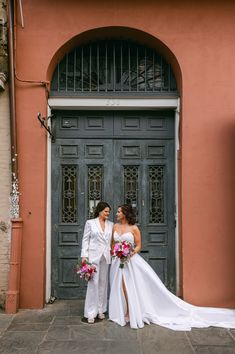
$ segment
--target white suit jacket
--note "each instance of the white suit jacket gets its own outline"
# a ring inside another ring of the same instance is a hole
[[[98,263],[103,254],[107,263],[110,264],[111,262],[111,257],[110,253],[111,247],[111,241],[113,225],[113,222],[106,220],[105,223],[105,229],[103,232],[98,218],[94,218],[96,219],[91,219],[86,221],[82,242],[81,257],[87,257],[91,263]]]

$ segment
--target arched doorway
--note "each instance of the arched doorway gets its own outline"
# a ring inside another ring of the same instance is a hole
[[[142,100],[155,98],[178,97],[175,77],[170,65],[163,56],[146,46],[129,40],[110,39],[87,43],[67,53],[55,69],[52,81],[50,97],[83,99],[88,98],[112,98],[114,103],[102,109],[95,108],[91,110],[60,109],[54,110],[53,129],[55,139],[52,148],[52,294],[58,298],[83,298],[85,291],[84,283],[80,281],[73,270],[80,253],[83,227],[86,219],[92,217],[94,207],[101,200],[106,200],[114,210],[122,203],[130,203],[137,209],[138,223],[142,233],[142,255],[151,265],[169,289],[174,292],[176,287],[175,262],[175,159],[174,109],[124,109],[123,105],[114,104],[120,99],[132,98]]]

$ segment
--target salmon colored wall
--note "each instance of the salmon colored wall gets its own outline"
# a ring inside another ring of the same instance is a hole
[[[235,269],[234,265],[235,233],[235,220],[234,216],[235,204],[235,104],[234,96],[235,88],[235,48],[234,44],[235,32],[235,4],[231,1],[188,1],[158,0],[135,1],[127,0],[101,1],[24,0],[23,5],[25,28],[20,27],[19,9],[17,9],[16,40],[16,73],[22,79],[37,80],[41,81],[49,79],[56,62],[69,47],[82,38],[80,34],[97,28],[118,26],[136,29],[156,38],[156,46],[161,47],[162,42],[170,49],[166,52],[179,77],[181,72],[177,68],[177,59],[182,73],[181,132],[181,182],[181,248],[180,259],[182,263],[181,281],[184,299],[198,305],[223,306],[235,306]],[[46,199],[46,136],[36,119],[37,111],[46,114],[46,100],[44,87],[39,84],[24,84],[17,82],[17,116],[19,147],[19,156],[21,203],[21,216],[24,221],[20,306],[30,308],[42,307],[44,303]]]

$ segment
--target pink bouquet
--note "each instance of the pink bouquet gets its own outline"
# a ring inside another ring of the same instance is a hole
[[[126,241],[121,241],[123,242],[116,242],[111,252],[112,259],[113,258],[119,258],[120,260],[120,268],[124,268],[124,264],[130,260],[132,249],[132,244]]]
[[[79,266],[79,263],[76,267],[76,273],[80,275],[80,278],[85,280],[88,281],[92,279],[94,275],[94,274],[97,270],[95,265],[87,261],[83,261]]]

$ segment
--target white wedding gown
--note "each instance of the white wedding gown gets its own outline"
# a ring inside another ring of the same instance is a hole
[[[141,256],[136,254],[125,264],[123,269],[119,268],[120,260],[116,258],[112,262],[110,272],[110,288],[109,311],[109,319],[122,326],[126,325],[125,317],[126,309],[126,304],[122,286],[122,276],[124,281],[128,297],[130,324],[130,328],[140,328],[144,327],[144,323],[148,324],[153,323],[174,330],[191,330],[192,327],[202,328],[204,327],[215,326],[227,328],[235,328],[235,310],[203,307],[198,307],[187,303],[168,291],[155,272]],[[130,232],[125,233],[120,236],[115,231],[114,236],[114,241],[128,241],[134,244],[134,235]]]

